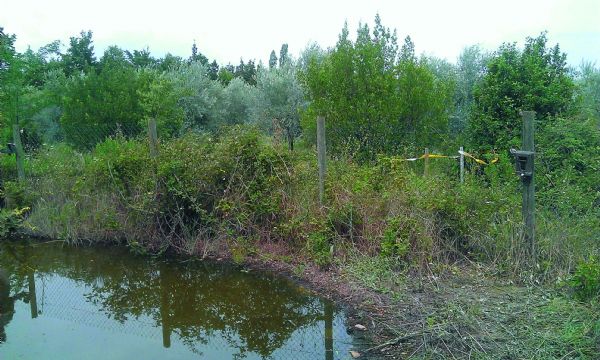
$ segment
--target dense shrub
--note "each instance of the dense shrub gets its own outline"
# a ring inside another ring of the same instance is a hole
[[[344,252],[356,250],[375,256],[393,257],[410,266],[424,266],[431,262],[479,261],[495,265],[502,271],[519,274],[528,261],[524,257],[520,208],[520,183],[509,159],[502,155],[499,161],[490,166],[470,165],[464,184],[458,181],[457,166],[451,159],[432,160],[429,177],[423,177],[421,165],[392,158],[381,158],[373,165],[359,164],[349,159],[331,159],[328,166],[325,206],[319,206],[315,152],[308,148],[290,152],[253,128],[238,126],[213,134],[188,133],[181,137],[163,140],[157,158],[151,158],[146,139],[128,139],[118,136],[100,142],[90,153],[80,154],[65,145],[42,148],[32,160],[25,192],[35,199],[28,222],[40,234],[72,241],[124,241],[138,252],[156,252],[172,248],[181,252],[206,254],[230,250],[238,259],[254,252],[256,244],[276,242],[320,265],[327,265]],[[597,239],[598,219],[589,214],[557,220],[555,212],[538,211],[539,268],[535,272],[547,278],[565,275],[593,249],[598,249]]]

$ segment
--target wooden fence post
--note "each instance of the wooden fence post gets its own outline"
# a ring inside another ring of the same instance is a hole
[[[20,130],[18,124],[13,124],[13,141],[15,145],[16,166],[17,166],[18,179],[22,181],[25,179],[24,162],[24,152],[23,148],[20,134]]]
[[[530,177],[523,178],[522,211],[525,227],[525,240],[529,249],[531,259],[535,261],[536,255],[535,230],[535,192],[534,179],[535,171],[533,170]],[[521,113],[523,122],[522,135],[522,150],[527,151],[535,152],[534,137],[534,127],[535,111],[524,111]],[[533,163],[535,155],[531,160]]]
[[[148,121],[148,132],[149,140],[150,156],[155,159],[158,155],[158,144],[157,127],[156,120],[153,118],[149,118]]]
[[[424,177],[428,177],[429,173],[429,148],[425,148],[424,165],[424,174],[423,172]]]
[[[460,182],[463,183],[464,183],[464,150],[462,146],[461,145],[459,153],[460,155]]]
[[[324,191],[325,193],[324,183],[326,175],[326,153],[325,122],[325,118],[322,116],[317,116],[317,145],[318,157],[319,179],[319,202],[322,207],[324,204]]]

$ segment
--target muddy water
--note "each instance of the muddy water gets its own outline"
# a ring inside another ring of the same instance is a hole
[[[328,302],[313,295],[289,281],[273,274],[248,272],[237,267],[213,263],[178,260],[163,260],[137,256],[118,248],[74,248],[48,244],[27,245],[4,241],[0,246],[0,359],[251,359],[348,359],[349,350],[359,346],[346,331],[344,314]]]

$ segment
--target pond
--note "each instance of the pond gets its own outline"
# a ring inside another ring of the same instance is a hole
[[[358,340],[347,333],[344,313],[330,302],[316,296],[288,280],[270,273],[248,271],[232,265],[181,259],[157,259],[133,255],[125,249],[113,247],[71,247],[54,244],[25,244],[21,242],[0,242],[0,359],[7,359],[219,359],[348,359],[350,350],[359,347]]]

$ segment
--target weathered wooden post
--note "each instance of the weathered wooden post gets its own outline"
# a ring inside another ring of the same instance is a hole
[[[15,147],[16,164],[17,168],[18,178],[21,181],[25,179],[24,162],[24,152],[21,140],[20,131],[18,124],[13,124],[13,140]]]
[[[429,173],[429,148],[425,148],[424,161],[424,174],[423,172],[424,177],[428,177]]]
[[[523,122],[522,133],[522,150],[511,149],[511,152],[515,158],[515,163],[516,173],[520,176],[522,183],[522,213],[524,225],[524,236],[528,254],[534,262],[536,258],[535,223],[535,206],[534,165],[535,148],[534,143],[534,127],[535,111],[522,111],[521,114]]]
[[[150,156],[155,159],[158,155],[158,144],[157,127],[156,120],[153,118],[149,118],[148,121],[148,134],[149,140]]]
[[[460,155],[460,182],[463,183],[464,183],[464,150],[462,146],[461,145],[459,153]]]
[[[319,200],[320,206],[324,206],[324,198],[325,188],[324,184],[326,175],[326,149],[325,126],[325,118],[322,116],[317,116],[317,147],[318,157],[319,179]]]
[[[525,235],[528,245],[531,257],[535,261],[536,254],[535,231],[535,197],[534,174],[534,158],[535,154],[534,135],[534,129],[535,111],[523,111],[521,115],[523,119],[522,138],[522,150],[531,152],[530,165],[531,172],[530,176],[526,176],[522,177],[523,181],[523,203],[522,210],[525,226]]]

